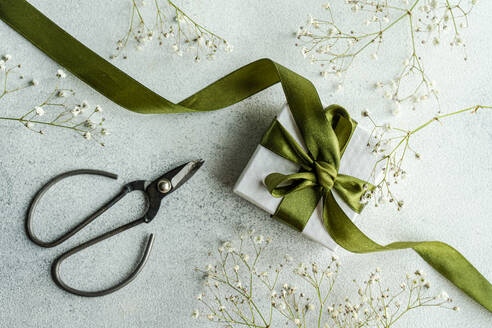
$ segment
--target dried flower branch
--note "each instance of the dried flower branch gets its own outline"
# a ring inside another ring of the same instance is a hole
[[[185,50],[194,54],[194,59],[197,63],[204,57],[210,60],[214,60],[218,50],[222,49],[226,52],[230,52],[234,49],[226,40],[199,24],[191,18],[170,0],[153,0],[152,10],[154,17],[154,25],[146,24],[143,7],[145,3],[143,0],[138,5],[136,0],[130,0],[131,6],[131,17],[128,31],[124,37],[117,41],[117,53],[111,56],[111,58],[117,58],[126,48],[130,40],[135,41],[137,50],[141,50],[147,42],[152,40],[156,37],[160,45],[164,45],[164,40],[169,39],[172,44],[172,49],[178,56],[182,56]],[[126,54],[122,58],[127,59]]]
[[[400,105],[408,101],[414,110],[417,104],[432,97],[439,107],[438,91],[433,80],[426,74],[420,49],[429,42],[436,46],[440,45],[443,40],[448,40],[450,45],[463,48],[465,61],[466,59],[466,45],[460,33],[462,29],[468,27],[468,16],[477,1],[472,0],[466,9],[463,5],[463,0],[404,0],[398,5],[395,1],[379,0],[345,0],[345,4],[351,8],[352,12],[360,17],[360,32],[356,31],[356,27],[344,28],[336,22],[330,4],[323,5],[328,14],[328,19],[321,19],[310,17],[306,26],[301,26],[296,34],[299,41],[295,45],[302,47],[302,54],[313,63],[319,63],[322,69],[320,74],[325,77],[333,73],[340,78],[349,69],[355,58],[370,51],[370,57],[374,60],[378,59],[384,38],[389,30],[405,24],[408,31],[407,40],[410,45],[409,56],[402,62],[402,67],[394,77],[387,82],[379,81],[374,83],[376,89],[382,89],[385,98],[393,102],[392,114],[398,114],[400,110]],[[341,89],[343,85],[343,79],[337,85],[337,89]],[[401,44],[406,45],[406,40],[402,40]],[[450,31],[451,36],[445,36]]]
[[[375,183],[376,189],[372,191],[368,191],[362,198],[362,203],[367,203],[372,199],[376,207],[387,202],[396,204],[398,211],[403,207],[403,201],[397,199],[390,189],[391,185],[399,183],[407,174],[403,167],[403,163],[406,155],[412,152],[416,159],[420,159],[421,155],[410,146],[410,138],[416,133],[435,122],[442,123],[443,119],[465,113],[476,114],[479,110],[488,109],[492,109],[492,106],[477,105],[453,112],[434,116],[432,119],[414,129],[410,130],[393,127],[389,124],[379,125],[375,122],[370,113],[366,110],[362,112],[362,116],[368,118],[373,126],[367,145],[375,155],[380,156],[373,168],[372,174],[372,178],[376,179],[377,175],[382,177]],[[379,170],[383,171],[381,175],[377,174]]]
[[[61,87],[57,85],[46,97],[41,103],[37,104],[20,116],[12,117],[0,116],[0,120],[16,121],[22,124],[29,130],[42,134],[46,133],[45,127],[56,127],[71,130],[88,140],[91,139],[104,146],[100,138],[105,135],[109,134],[108,130],[103,127],[104,117],[99,116],[103,109],[99,106],[95,106],[92,110],[86,100],[79,103],[73,103],[73,98],[75,94],[74,90]],[[36,80],[32,80],[27,83],[22,82],[20,86],[11,86],[13,77],[16,76],[20,81],[24,81],[24,77],[20,72],[21,64],[9,64],[12,60],[10,55],[4,55],[0,61],[0,101],[8,95],[17,93],[27,88],[34,87],[40,83]],[[62,70],[58,70],[56,76],[59,81],[63,80],[67,74]]]
[[[330,262],[324,266],[314,263],[308,266],[301,264],[293,270],[292,258],[288,255],[280,264],[262,263],[261,257],[270,243],[271,239],[253,235],[253,230],[236,242],[226,242],[217,250],[216,263],[207,265],[205,269],[195,269],[204,275],[206,292],[199,294],[197,298],[203,308],[193,311],[192,316],[196,318],[205,318],[224,327],[243,327],[268,328],[280,326],[281,322],[294,327],[353,328],[372,327],[389,328],[396,324],[402,316],[414,309],[426,307],[438,307],[459,311],[458,307],[451,305],[452,300],[445,291],[437,295],[430,294],[431,285],[421,270],[417,270],[414,274],[408,274],[399,287],[392,289],[383,287],[381,280],[381,270],[378,268],[369,275],[369,279],[360,284],[354,280],[354,290],[358,290],[358,295],[352,298],[346,297],[339,303],[333,300],[333,293],[340,268],[340,264],[337,257],[333,256]],[[308,287],[309,291],[302,291],[297,288],[295,283],[280,283],[286,268],[292,271],[297,282]]]

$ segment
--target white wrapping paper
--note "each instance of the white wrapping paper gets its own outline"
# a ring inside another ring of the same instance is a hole
[[[277,172],[285,174],[297,173],[298,165],[274,153],[261,145],[258,145],[250,160],[243,171],[234,188],[234,192],[269,213],[274,214],[281,201],[281,198],[274,198],[268,191],[264,184],[264,179],[271,173]],[[357,126],[341,160],[339,173],[353,176],[368,181],[375,163],[375,157],[371,154],[366,145],[370,135],[367,130]],[[302,232],[303,234],[333,251],[336,249],[337,245],[332,239],[326,230],[322,222],[322,202],[321,200]],[[277,119],[304,149],[306,149],[299,131],[287,104],[286,104],[278,115]],[[337,194],[333,192],[335,198],[341,208],[353,222],[358,215],[344,203]]]

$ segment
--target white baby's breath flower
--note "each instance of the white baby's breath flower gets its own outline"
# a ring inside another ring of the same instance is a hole
[[[233,46],[226,41],[225,44],[225,49],[224,47],[225,52],[229,53],[233,51]]]
[[[255,243],[258,244],[262,244],[264,240],[264,237],[261,235],[257,235],[254,239]]]
[[[56,76],[60,79],[62,79],[66,78],[67,75],[66,74],[62,69],[58,69],[57,72]]]
[[[36,115],[41,116],[43,116],[45,113],[44,109],[41,107],[37,106],[34,108]]]
[[[405,33],[405,40],[395,40],[403,45],[410,41],[414,50],[412,56],[403,62],[404,68],[400,70],[395,79],[397,83],[388,99],[399,99],[410,102],[414,95],[420,93],[426,89],[427,74],[424,70],[421,57],[416,54],[415,49],[429,40],[435,44],[439,44],[446,31],[453,31],[454,35],[450,43],[456,46],[466,46],[459,29],[468,27],[470,8],[466,10],[461,3],[452,5],[444,3],[440,0],[428,0],[419,6],[410,6],[408,0],[401,0],[403,13],[401,18],[397,18],[389,14],[395,7],[386,1],[344,0],[343,3],[354,12],[364,11],[370,15],[364,15],[359,23],[372,24],[375,30],[369,33],[362,28],[358,29],[350,24],[346,26],[337,20],[338,15],[332,15],[329,2],[321,6],[330,12],[323,17],[317,18],[310,15],[307,24],[297,30],[296,36],[299,41],[294,44],[300,47],[303,56],[309,58],[311,62],[320,64],[320,75],[326,77],[328,73],[345,72],[350,68],[356,57],[365,52],[371,59],[378,60],[379,52],[385,49],[382,45],[384,40],[395,37],[392,33],[388,33],[389,29],[405,28],[410,29],[412,33]],[[417,24],[396,24],[404,16],[412,17]],[[421,73],[417,79],[405,79],[410,73],[417,72]],[[414,93],[404,97],[407,89]],[[431,95],[439,103],[436,92]],[[424,31],[428,36],[420,37]],[[471,0],[472,7],[477,0]],[[451,19],[454,27],[450,28]],[[316,57],[311,55],[316,52]]]
[[[279,283],[284,278],[279,275],[283,267],[293,266],[281,260],[279,264],[267,264],[266,271],[260,270],[260,257],[264,252],[264,248],[255,246],[258,235],[252,234],[244,236],[239,243],[225,242],[222,249],[230,249],[239,244],[239,250],[232,253],[220,253],[215,268],[213,283],[204,286],[212,291],[212,295],[208,298],[200,294],[197,298],[209,314],[201,315],[210,320],[219,322],[227,327],[235,326],[234,319],[227,316],[230,311],[225,308],[231,305],[235,308],[234,312],[240,317],[248,314],[242,312],[253,306],[255,309],[262,299],[269,305],[285,315],[290,315],[289,319],[295,326],[302,327],[304,323],[304,315],[317,309],[312,300],[304,291],[298,292],[294,282]],[[352,322],[354,327],[362,327],[364,322],[371,320],[379,321],[387,319],[396,311],[402,311],[402,305],[409,293],[415,299],[415,308],[422,306],[424,299],[426,305],[438,306],[452,309],[447,303],[451,301],[446,293],[446,302],[427,296],[420,288],[429,288],[421,270],[407,277],[416,283],[408,289],[405,283],[401,284],[401,291],[384,287],[379,275],[382,270],[377,266],[375,271],[370,273],[370,278],[361,285],[354,280],[358,286],[358,293],[357,302],[353,302],[346,296],[344,302],[338,303],[334,300],[328,300],[322,308],[333,320],[343,322]],[[296,276],[307,281],[316,281],[312,285],[317,293],[323,293],[323,288],[332,288],[337,276],[332,273],[339,273],[338,257],[333,255],[332,261],[325,267],[312,262],[309,266],[313,269],[308,271],[305,264],[301,263],[295,270],[302,277]],[[246,285],[241,284],[242,274],[238,274],[240,263],[239,257],[243,258],[247,251],[252,253],[255,259],[253,264],[244,264],[245,281]],[[267,293],[257,293],[256,288],[266,287]],[[268,327],[275,327],[280,324],[272,322]],[[266,278],[274,271],[273,280]],[[193,312],[193,317],[199,317],[199,312]],[[250,292],[250,287],[255,286],[255,292]],[[454,307],[453,310],[458,311],[459,307]],[[413,293],[417,288],[420,293]],[[328,324],[322,327],[332,327]],[[374,189],[367,187],[368,191]]]
[[[74,107],[71,111],[71,114],[74,116],[78,116],[81,112],[81,110],[79,106]]]
[[[302,54],[304,58],[306,58],[309,52],[309,51],[306,47],[302,47],[301,50],[301,54]]]
[[[84,123],[84,126],[90,129],[94,129],[95,125],[94,124],[91,120],[87,119]]]
[[[43,129],[33,129],[34,126],[39,127],[45,126],[50,128],[61,127],[70,129],[87,139],[93,139],[104,147],[104,144],[93,137],[95,133],[106,134],[103,126],[104,118],[94,121],[95,117],[91,120],[76,117],[81,113],[82,108],[86,108],[88,105],[86,101],[81,104],[74,107],[73,102],[68,99],[58,99],[75,95],[75,93],[72,89],[56,87],[47,95],[41,105],[32,107],[19,118],[8,118],[6,119],[20,121],[25,127],[42,135],[45,135],[47,131]],[[4,74],[3,84],[8,93],[14,93],[30,86],[35,86],[39,84],[38,80],[34,79],[30,80],[26,85],[10,86],[9,83],[12,76],[18,75],[20,79],[24,79],[24,75],[19,72],[21,68],[20,64],[10,67],[8,73]],[[11,55],[5,55],[0,60],[0,70],[6,66],[6,61],[11,59]],[[55,74],[59,79],[66,78],[66,73],[60,68]],[[50,119],[43,118],[48,111],[49,106]]]
[[[249,255],[244,253],[240,255],[242,256],[241,257],[244,262],[248,262],[249,258]]]

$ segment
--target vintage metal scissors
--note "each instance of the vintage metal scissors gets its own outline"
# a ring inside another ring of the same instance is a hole
[[[52,241],[46,242],[41,240],[33,233],[32,226],[33,216],[38,203],[42,197],[54,184],[67,177],[78,175],[97,175],[117,179],[117,175],[105,171],[85,169],[71,171],[58,175],[47,183],[38,191],[30,205],[26,220],[26,232],[31,241],[42,247],[49,248],[59,245],[77,233],[132,191],[140,191],[144,193],[147,203],[147,210],[141,218],[114,229],[73,248],[59,256],[53,263],[51,268],[52,278],[57,285],[62,289],[73,294],[89,297],[103,296],[116,291],[133,281],[143,268],[150,254],[154,239],[153,233],[150,235],[140,261],[132,272],[124,279],[113,286],[99,291],[86,291],[73,288],[66,284],[61,278],[59,272],[59,267],[64,260],[80,251],[140,224],[151,222],[158,213],[162,199],[173,192],[189,179],[203,164],[203,159],[186,163],[175,168],[153,181],[137,180],[124,185],[122,191],[98,210],[63,235]]]

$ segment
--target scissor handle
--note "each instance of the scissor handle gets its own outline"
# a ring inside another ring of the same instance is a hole
[[[73,248],[60,256],[53,262],[51,271],[54,282],[62,289],[73,294],[86,297],[94,297],[103,296],[114,292],[122,288],[132,282],[141,271],[148,260],[154,241],[154,235],[150,234],[141,259],[133,271],[124,279],[113,286],[99,291],[85,291],[68,286],[60,277],[59,270],[61,263],[69,257],[91,246],[140,224],[146,222],[144,218],[142,218],[116,228],[102,235],[92,239],[78,246]]]
[[[108,177],[112,179],[117,179],[117,175],[106,171],[86,169],[80,169],[63,173],[55,177],[49,181],[37,192],[30,205],[27,215],[26,222],[26,226],[25,226],[27,235],[32,242],[42,247],[49,248],[59,245],[74,235],[90,223],[118,201],[130,191],[124,189],[117,195],[93,214],[78,224],[63,235],[51,241],[45,242],[38,238],[33,232],[32,227],[33,216],[39,201],[46,192],[55,184],[65,178],[77,175],[81,175],[85,174],[90,175],[96,175]]]
[[[141,180],[134,181],[126,184],[121,192],[95,212],[66,233],[52,241],[46,242],[39,239],[32,230],[32,225],[33,215],[39,201],[42,197],[54,184],[67,177],[84,174],[104,176],[117,180],[117,175],[106,171],[86,169],[81,169],[64,173],[57,176],[52,179],[41,188],[35,196],[31,203],[27,214],[26,223],[26,231],[29,238],[38,245],[47,248],[56,246],[67,240],[102,214],[127,194],[132,191],[137,190],[144,191],[145,181]],[[75,254],[108,238],[125,231],[147,221],[145,214],[143,217],[114,229],[71,249],[60,256],[53,262],[51,271],[54,282],[62,289],[70,293],[81,296],[94,297],[106,295],[116,291],[133,281],[143,268],[150,254],[153,244],[154,238],[153,234],[150,235],[141,259],[133,271],[124,279],[112,287],[97,291],[85,291],[73,288],[66,284],[61,278],[59,272],[59,268],[63,261]]]

